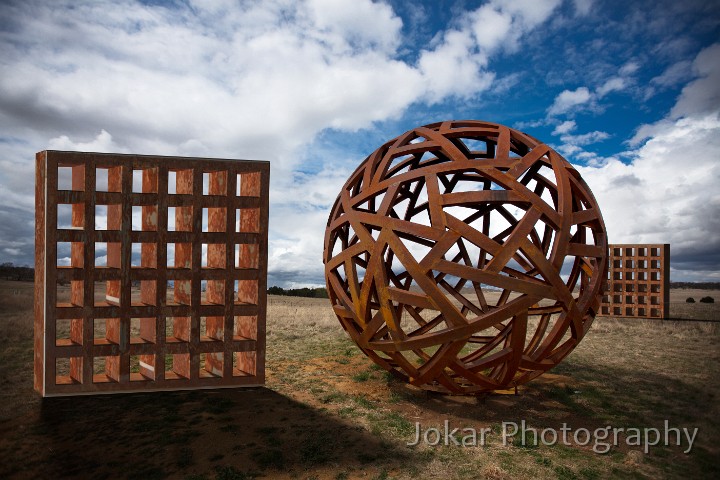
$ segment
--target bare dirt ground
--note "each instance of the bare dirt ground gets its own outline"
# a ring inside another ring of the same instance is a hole
[[[268,317],[267,385],[263,388],[42,399],[32,389],[32,283],[0,282],[0,478],[164,478],[203,479],[286,478],[344,479],[349,478],[719,478],[720,450],[720,323],[599,318],[578,348],[557,368],[512,394],[454,397],[428,394],[394,380],[377,368],[348,340],[333,315],[327,300],[269,296]],[[663,429],[666,419],[672,427],[699,428],[691,453],[684,454],[688,441],[681,446],[651,446],[647,454],[621,434],[618,446],[603,454],[593,452],[593,444],[535,445],[527,435],[525,446],[517,436],[502,443],[502,423],[523,421],[539,431],[567,427],[593,431],[601,427]],[[489,429],[484,446],[406,445],[414,439],[416,421],[424,428],[437,427],[442,433],[445,421],[453,428]],[[673,302],[710,295],[720,302],[720,291],[673,291]],[[702,305],[695,317],[717,316],[717,304]]]

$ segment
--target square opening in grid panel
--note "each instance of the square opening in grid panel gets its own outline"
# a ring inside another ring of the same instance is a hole
[[[234,316],[234,324],[233,339],[234,341],[247,340],[257,340],[257,316]]]
[[[60,357],[55,359],[55,384],[60,385],[77,384],[82,382],[82,367],[83,357]]]
[[[186,169],[184,170],[168,171],[168,194],[193,194],[193,169]]]
[[[260,233],[260,215],[259,208],[240,208],[236,209],[235,222],[235,231],[245,233]]]
[[[93,321],[93,343],[96,345],[119,344],[121,343],[121,323],[119,318],[95,318]]]
[[[135,344],[156,343],[156,318],[152,317],[145,318],[130,318],[130,343]]]
[[[174,207],[168,207],[167,220],[167,231],[171,232],[176,231],[177,231],[176,224],[177,224],[176,219],[176,208]]]
[[[235,251],[234,260],[236,268],[241,269],[255,269],[259,268],[259,254],[260,252],[258,244],[235,244]]]
[[[141,268],[150,268],[154,269],[157,268],[158,244],[151,242],[144,243],[132,243],[131,248],[131,266]]]
[[[191,321],[191,317],[165,317],[165,343],[186,343],[190,341]]]
[[[651,285],[650,288],[651,293],[660,293],[660,285]]]
[[[158,231],[158,207],[155,205],[150,205],[138,206],[132,206],[132,231]]]
[[[210,352],[208,353],[201,353],[199,360],[199,378],[215,378],[222,377],[223,373],[223,352]]]
[[[227,195],[228,171],[214,171],[212,172],[203,172],[203,195]]]
[[[237,285],[236,304],[247,304],[256,305],[259,297],[258,284],[258,280],[238,280]]]
[[[109,192],[109,169],[105,168],[96,168],[95,175],[96,181],[95,190],[101,192]]]
[[[190,353],[178,353],[176,354],[166,354],[164,363],[165,373],[165,380],[175,380],[190,379]]]
[[[95,207],[95,230],[107,230],[116,231],[121,230],[121,220],[122,204],[97,204]]]
[[[58,177],[57,190],[71,190],[84,191],[84,173],[85,165],[79,165],[75,166],[69,165],[58,165]],[[77,177],[77,181],[73,183],[73,172]],[[74,184],[77,188],[72,188]]]
[[[240,352],[233,352],[233,376],[256,376],[256,351],[242,351]]]
[[[171,295],[171,302],[167,302],[176,305],[191,305],[192,301],[192,280],[174,280]]]
[[[114,355],[116,356],[107,356],[93,357],[93,383],[106,383],[119,381],[120,360],[120,356]]]
[[[132,180],[132,193],[143,193],[143,174],[144,170],[133,169],[132,174],[133,179]]]
[[[132,191],[135,193],[158,193],[158,167],[154,168],[142,169],[133,169],[133,182]],[[145,182],[143,179],[145,176]]]
[[[179,206],[177,207],[168,207],[167,224],[167,231],[180,231],[191,232],[193,229],[193,206]]]
[[[175,171],[169,171],[168,174],[167,193],[170,194],[176,194],[177,176]]]
[[[226,268],[226,244],[207,244],[203,243],[201,247],[202,248],[201,265],[204,268],[218,268],[222,269]]]
[[[648,287],[647,284],[639,284],[638,287],[638,292],[643,293],[647,292],[648,291]]]
[[[82,230],[84,227],[84,204],[57,204],[57,229],[65,229]],[[73,218],[73,212],[75,212],[75,218]]]
[[[57,282],[56,295],[56,306],[61,308],[76,307],[82,307],[84,304],[84,283],[82,280],[60,281]]]
[[[227,209],[224,207],[211,207],[207,208],[202,208],[202,232],[226,232],[227,220],[226,214]]]
[[[225,280],[207,280],[203,282],[204,296],[204,304],[221,305],[225,305]]]
[[[655,257],[659,257],[660,255],[660,249],[658,248],[651,248],[650,251],[650,256]]]
[[[98,307],[119,306],[121,301],[122,292],[121,291],[121,284],[120,280],[108,280],[104,282],[100,281],[94,282],[94,306]],[[119,271],[117,275],[119,278]]]
[[[622,248],[613,248],[613,256],[619,257],[622,256]]]
[[[141,280],[139,283],[140,289],[139,296],[136,292],[132,292],[132,305],[137,306],[157,306],[157,288],[158,280]]]
[[[238,196],[243,196],[258,197],[260,194],[260,182],[261,174],[258,172],[249,172],[247,173],[239,174],[237,182],[237,192]]]
[[[129,368],[130,376],[130,381],[150,381],[155,379],[155,368],[156,356],[153,354],[149,354],[145,355],[131,355]]]
[[[224,316],[206,316],[201,317],[200,330],[200,340],[204,342],[213,341],[224,341]]]
[[[95,242],[94,246],[95,250],[94,254],[95,260],[95,267],[105,267],[117,269],[119,270],[121,266],[121,243],[117,242]]]
[[[82,258],[82,243],[76,242],[56,242],[56,267],[66,267],[71,266],[71,262],[73,249],[73,245],[78,245],[80,249],[80,258]],[[80,264],[79,267],[83,267]]]
[[[83,341],[83,319],[57,319],[55,323],[55,345],[58,346],[82,345]]]
[[[192,243],[167,243],[167,267],[189,269],[192,267]]]

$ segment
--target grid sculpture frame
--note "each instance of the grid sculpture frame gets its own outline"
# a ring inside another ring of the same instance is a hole
[[[606,287],[603,297],[599,315],[604,316],[669,319],[670,244],[609,244],[609,268]]]
[[[34,388],[44,396],[251,386],[264,384],[268,212],[270,163],[261,161],[50,151],[42,151],[36,155],[36,192]],[[61,301],[59,291],[69,284],[69,301]],[[133,295],[132,286],[140,284],[139,294]],[[96,283],[105,291],[98,297]]]

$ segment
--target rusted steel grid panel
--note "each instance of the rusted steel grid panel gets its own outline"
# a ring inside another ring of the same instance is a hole
[[[35,387],[43,396],[158,390],[229,387],[264,384],[269,163],[257,161],[46,151],[37,154],[36,188],[35,383]],[[132,284],[140,287],[134,294]]]
[[[607,272],[607,241],[603,220],[593,195],[576,170],[556,152],[530,136],[498,124],[474,121],[446,121],[414,129],[386,143],[370,155],[349,178],[332,208],[325,233],[324,258],[327,287],[336,316],[351,337],[370,358],[397,377],[422,388],[448,393],[465,394],[513,387],[525,383],[560,362],[586,334],[599,307],[601,288]]]
[[[670,244],[610,244],[609,268],[606,286],[599,315],[619,317],[656,318],[665,319],[669,318]]]

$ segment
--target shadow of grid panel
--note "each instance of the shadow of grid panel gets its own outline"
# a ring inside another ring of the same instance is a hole
[[[171,390],[259,385],[264,383],[269,162],[257,161],[45,151],[36,156],[36,251],[34,369],[36,390],[45,396],[159,390]]]

